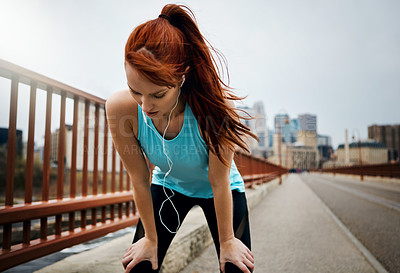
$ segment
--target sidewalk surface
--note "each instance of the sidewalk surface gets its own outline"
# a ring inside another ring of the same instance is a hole
[[[252,238],[252,250],[255,256],[255,272],[262,273],[275,272],[376,272],[360,252],[339,228],[325,210],[312,191],[301,179],[299,175],[289,175],[278,188],[267,195],[264,199],[250,214]],[[196,259],[180,273],[187,273],[218,272],[218,263],[214,246],[210,246]]]
[[[293,174],[284,179],[282,185],[278,186],[263,199],[250,213],[250,219],[252,242],[252,250],[255,256],[255,273],[283,272],[376,272],[360,252],[336,224],[315,195],[301,179],[299,175]],[[133,235],[129,234],[97,248],[67,258],[37,272],[43,273],[50,272],[70,273],[75,272],[123,272],[120,259],[129,246]],[[200,256],[192,261],[181,273],[219,273],[218,260],[212,243]],[[254,190],[249,190],[247,194],[250,203],[254,203]]]

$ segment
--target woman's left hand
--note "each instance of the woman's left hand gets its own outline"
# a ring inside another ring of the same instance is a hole
[[[220,263],[222,272],[225,273],[225,265],[227,261],[237,266],[241,270],[246,273],[251,273],[254,269],[254,256],[250,250],[238,239],[234,237],[232,239],[222,242],[220,246]]]

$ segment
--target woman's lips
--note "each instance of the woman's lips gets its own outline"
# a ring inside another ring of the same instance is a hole
[[[146,112],[146,115],[150,117],[150,116],[154,116],[159,112],[157,111],[155,112]]]

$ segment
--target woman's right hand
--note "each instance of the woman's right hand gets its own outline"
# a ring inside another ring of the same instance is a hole
[[[152,269],[155,270],[158,268],[157,247],[157,242],[148,238],[146,236],[135,242],[137,243],[132,244],[123,257],[122,263],[125,268],[125,273],[129,273],[131,269],[135,266],[140,262],[146,260],[150,261],[152,265]]]

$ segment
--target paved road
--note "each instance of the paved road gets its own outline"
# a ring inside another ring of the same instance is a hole
[[[282,185],[269,194],[250,214],[252,238],[252,250],[255,256],[255,273],[282,272],[364,272],[376,272],[354,244],[338,226],[319,199],[302,179],[302,175],[293,174],[284,180]],[[214,248],[212,245],[180,273],[218,272],[218,263]]]
[[[388,272],[400,272],[400,184],[395,184],[367,181],[358,181],[354,179],[335,176],[308,175],[300,177],[323,201],[359,241],[363,244]]]

